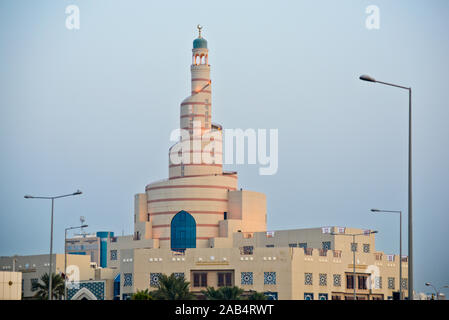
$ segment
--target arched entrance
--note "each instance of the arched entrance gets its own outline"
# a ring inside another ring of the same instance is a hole
[[[194,217],[186,211],[182,210],[175,215],[172,219],[171,224],[171,250],[184,250],[187,248],[196,248],[196,223]]]

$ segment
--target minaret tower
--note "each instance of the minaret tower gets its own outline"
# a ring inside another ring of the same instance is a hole
[[[181,161],[169,159],[169,178],[148,184],[145,189],[145,193],[135,195],[135,239],[153,239],[153,248],[169,248],[180,251],[190,248],[207,248],[225,243],[232,232],[241,231],[259,231],[266,230],[266,222],[265,195],[251,191],[237,190],[238,181],[237,172],[233,171],[227,172],[222,170],[222,126],[211,123],[211,89],[210,70],[207,41],[202,37],[202,27],[198,25],[198,36],[193,42],[191,72],[191,94],[180,104],[180,127],[182,134],[179,140],[169,150],[169,155],[183,155]],[[187,152],[183,152],[185,144],[189,147]],[[209,154],[209,161],[205,160]]]
[[[180,108],[180,128],[188,131],[190,136],[191,143],[188,151],[190,155],[189,160],[174,164],[170,160],[169,167],[169,178],[192,176],[222,174],[222,154],[221,127],[218,125],[213,125],[211,121],[212,104],[211,93],[212,87],[210,77],[210,66],[208,62],[208,54],[207,41],[202,36],[202,27],[198,24],[198,37],[193,41],[191,75],[191,95],[182,101]],[[214,136],[214,147],[211,153],[212,163],[207,163],[202,156],[206,146],[210,146],[211,139],[204,139],[205,134],[210,136]],[[181,141],[171,148],[170,151],[179,152]]]

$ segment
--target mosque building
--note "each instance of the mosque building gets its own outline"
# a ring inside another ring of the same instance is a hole
[[[103,271],[82,280],[82,292],[69,292],[70,297],[128,299],[137,291],[146,289],[153,290],[157,287],[159,276],[164,274],[182,277],[190,283],[190,290],[200,298],[206,287],[239,286],[247,294],[253,291],[263,292],[269,299],[298,300],[309,300],[392,299],[401,288],[403,296],[407,296],[407,258],[377,251],[375,247],[375,234],[367,230],[335,226],[293,230],[267,231],[266,197],[263,193],[239,189],[237,172],[222,171],[222,126],[211,122],[212,108],[210,70],[208,44],[199,27],[199,35],[193,42],[191,72],[191,93],[180,105],[180,139],[169,150],[168,179],[147,184],[144,193],[135,194],[134,235],[116,236],[112,233],[104,233],[106,243],[98,250],[101,262],[97,267]],[[12,262],[9,258],[0,259],[0,268],[7,269]],[[403,278],[399,280],[399,262],[402,258]],[[357,234],[353,243],[352,234]],[[23,263],[28,263],[27,258],[23,258]]]

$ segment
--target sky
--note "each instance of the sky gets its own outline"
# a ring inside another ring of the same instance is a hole
[[[133,195],[144,191],[145,184],[168,177],[168,153],[170,132],[179,125],[179,104],[190,92],[191,41],[197,36],[196,24],[201,24],[208,43],[213,85],[212,120],[226,128],[279,129],[279,168],[274,176],[259,175],[259,165],[226,165],[225,169],[239,171],[239,187],[266,193],[267,199],[268,229],[272,230],[330,226],[344,226],[377,230],[376,249],[390,253],[399,253],[398,216],[369,213],[372,207],[404,211],[403,253],[407,254],[408,95],[406,90],[360,81],[360,74],[368,74],[380,80],[413,88],[413,180],[415,291],[431,292],[423,283],[430,281],[437,287],[449,285],[448,229],[449,225],[449,105],[448,75],[449,71],[449,2],[445,0],[421,1],[348,1],[184,1],[104,0],[24,1],[2,0],[0,8],[0,255],[23,255],[48,253],[50,238],[50,201],[24,200],[23,195],[57,195],[82,190],[83,195],[55,200],[54,249],[63,253],[65,227],[79,225],[79,216],[85,216],[89,231],[112,231],[119,235],[133,233]],[[66,29],[66,7],[74,4],[80,9],[80,30]],[[376,5],[380,12],[379,29],[366,29],[366,7]]]

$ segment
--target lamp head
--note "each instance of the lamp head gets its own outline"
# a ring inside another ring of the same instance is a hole
[[[33,198],[33,196],[29,195],[25,195],[24,198],[27,199]]]
[[[379,232],[377,231],[371,231],[371,234],[377,234]]]
[[[371,208],[371,212],[380,212],[380,210],[378,209],[373,208],[372,210]]]
[[[425,283],[426,286],[430,286],[431,284],[428,282]]]
[[[83,193],[79,190],[77,190],[77,191],[72,194],[75,195],[79,195]]]
[[[367,75],[362,75],[358,78],[361,80],[371,82],[375,82],[377,81],[373,78]]]

